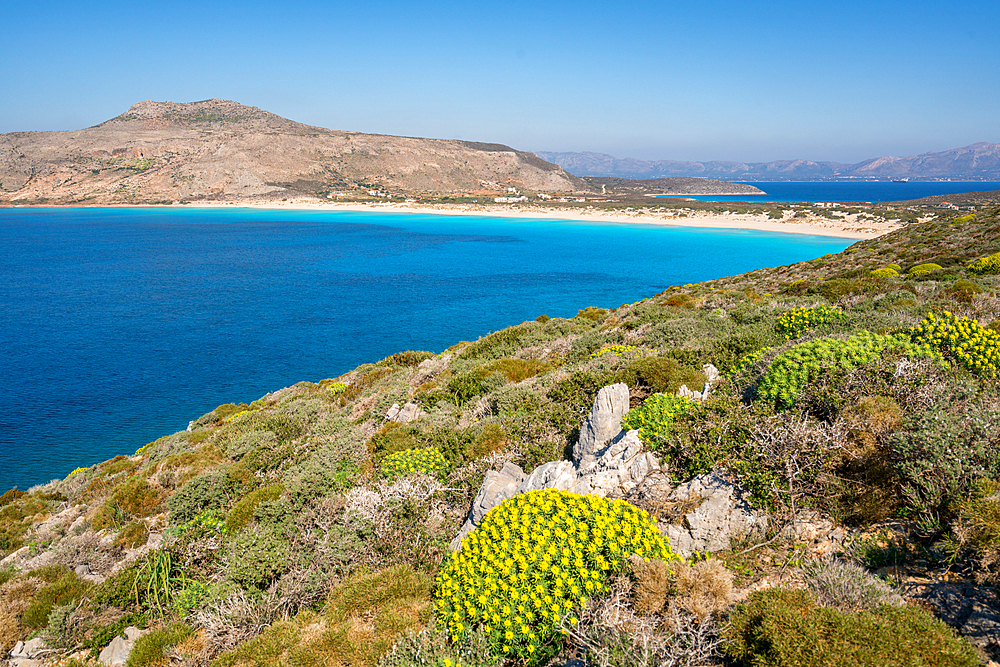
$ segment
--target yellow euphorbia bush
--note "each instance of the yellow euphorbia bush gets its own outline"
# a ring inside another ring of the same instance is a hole
[[[416,473],[422,473],[434,477],[440,477],[447,469],[447,463],[441,451],[435,447],[427,447],[423,448],[413,448],[398,452],[386,457],[382,462],[379,473],[385,478],[394,479]]]
[[[542,664],[558,651],[562,624],[575,625],[578,611],[590,598],[604,591],[609,574],[624,570],[631,555],[668,561],[676,559],[647,513],[623,501],[548,489],[517,495],[489,511],[477,529],[464,540],[460,549],[448,558],[437,576],[436,609],[440,625],[458,641],[475,627],[481,627],[495,656],[518,659],[528,665]]]
[[[980,274],[1000,274],[1000,253],[996,253],[976,259],[968,264],[967,268],[970,272]]]
[[[991,378],[1000,378],[1000,334],[982,326],[975,320],[964,317],[960,318],[946,310],[939,317],[931,313],[915,327],[910,330],[914,342],[925,344],[946,354],[950,353],[958,362],[976,375]]]

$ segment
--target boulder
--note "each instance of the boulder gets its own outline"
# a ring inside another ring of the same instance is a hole
[[[473,502],[467,518],[459,532],[449,546],[452,551],[458,550],[465,537],[472,532],[489,510],[516,494],[517,490],[527,477],[520,467],[511,463],[506,463],[500,471],[487,471],[483,483]]]
[[[753,509],[747,500],[748,492],[733,482],[727,470],[719,468],[699,476],[675,488],[668,497],[668,501],[692,508],[675,522],[659,521],[660,532],[669,540],[672,551],[686,558],[695,552],[728,550],[732,539],[740,539],[767,529],[767,513]]]
[[[620,383],[601,388],[595,399],[591,412],[581,427],[579,438],[573,449],[573,462],[580,468],[585,468],[593,463],[610,441],[621,432],[621,419],[629,409],[629,391],[626,384]]]
[[[133,626],[126,628],[124,636],[120,635],[114,638],[99,654],[98,661],[103,667],[125,667],[132,649],[137,639],[149,632],[141,630]]]
[[[420,415],[420,409],[419,405],[408,402],[401,407],[397,404],[393,404],[386,415],[385,420],[400,423],[408,423],[417,419]]]

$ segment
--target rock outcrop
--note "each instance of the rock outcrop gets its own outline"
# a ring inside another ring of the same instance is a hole
[[[614,493],[621,494],[627,493],[642,481],[650,471],[659,469],[658,460],[650,453],[644,452],[636,431],[621,431],[621,418],[628,410],[629,401],[628,388],[623,383],[602,388],[596,397],[590,414],[583,424],[580,437],[574,448],[572,461],[554,461],[543,464],[527,475],[516,465],[508,463],[499,471],[488,472],[473,503],[463,527],[450,546],[453,551],[459,549],[464,538],[476,528],[489,510],[511,497],[530,491],[551,488],[583,494],[592,493],[604,497]]]

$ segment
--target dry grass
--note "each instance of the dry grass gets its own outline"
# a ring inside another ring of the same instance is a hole
[[[678,594],[671,604],[691,614],[701,622],[716,615],[728,608],[732,600],[733,592],[733,573],[727,569],[721,561],[711,559],[698,562],[691,566],[682,563],[676,567],[675,575]]]

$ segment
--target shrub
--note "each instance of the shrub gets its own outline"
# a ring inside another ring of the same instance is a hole
[[[908,274],[910,276],[918,276],[932,271],[939,270],[943,268],[941,265],[934,263],[925,263],[913,267],[909,269]]]
[[[117,545],[126,549],[133,549],[146,544],[150,533],[144,521],[133,521],[122,529],[115,543]]]
[[[970,272],[977,274],[1000,274],[1000,252],[979,258],[968,263],[966,267]]]
[[[730,627],[725,632],[727,654],[741,665],[764,665],[776,667],[872,667],[924,665],[928,667],[960,667],[978,665],[979,660],[973,648],[943,623],[924,610],[911,606],[882,606],[873,611],[846,613],[830,608],[817,606],[805,590],[768,589],[754,593],[730,615]]]
[[[972,494],[956,502],[954,509],[957,518],[951,528],[951,534],[944,540],[943,545],[951,560],[955,561],[961,557],[967,557],[973,564],[973,575],[977,583],[995,585],[1000,582],[1000,482],[992,479],[981,480]]]
[[[378,366],[390,366],[413,367],[419,365],[422,361],[436,357],[435,353],[427,351],[411,351],[398,352],[383,359],[376,364]]]
[[[682,383],[690,388],[700,389],[707,380],[702,370],[683,365],[675,359],[667,357],[644,357],[631,362],[615,375],[615,381],[625,383],[631,388],[642,387],[648,389],[652,393],[676,393]]]
[[[898,270],[890,267],[876,269],[871,271],[870,274],[873,278],[881,280],[887,279],[900,276]]]
[[[638,348],[634,345],[626,345],[614,344],[612,345],[607,345],[590,355],[592,359],[605,354],[610,353],[616,357],[620,357]]]
[[[634,609],[639,613],[644,615],[661,613],[673,587],[673,574],[670,564],[660,559],[633,559],[632,566],[635,581],[632,589]]]
[[[803,567],[806,579],[806,586],[820,606],[831,607],[845,613],[864,610],[873,611],[886,604],[898,606],[903,604],[903,598],[887,583],[869,573],[867,569],[849,561],[836,560],[826,561],[817,559],[808,561]]]
[[[658,451],[666,449],[668,445],[672,427],[676,421],[689,413],[694,407],[694,402],[687,398],[669,394],[658,393],[651,396],[639,407],[629,411],[622,419],[622,428],[628,430],[638,429],[640,438],[652,449]]]
[[[414,633],[409,633],[401,637],[389,652],[379,660],[378,667],[493,667],[499,663],[490,653],[485,636],[480,632],[472,632],[460,643],[452,643],[447,633],[436,629],[429,629]]]
[[[924,345],[911,342],[907,336],[885,336],[863,331],[847,339],[829,337],[814,340],[799,344],[779,354],[771,364],[757,388],[757,394],[761,399],[772,402],[781,409],[793,406],[804,386],[821,375],[836,370],[844,370],[874,362],[890,352],[912,358],[933,356],[932,352]]]
[[[508,437],[504,430],[497,424],[486,424],[471,443],[466,446],[465,453],[466,459],[479,459],[492,453],[503,449],[507,445]]]
[[[748,353],[740,358],[735,365],[731,373],[731,376],[736,376],[750,369],[763,355],[772,350],[772,347],[767,347]]]
[[[461,352],[461,356],[465,358],[480,358],[493,359],[501,357],[516,351],[522,345],[522,340],[529,332],[528,327],[522,326],[509,327],[492,333],[466,346]]]
[[[380,475],[390,481],[400,477],[417,473],[421,473],[434,477],[439,478],[447,471],[448,465],[441,452],[435,447],[413,448],[392,454],[383,459],[380,468]]]
[[[82,580],[72,571],[62,566],[53,566],[28,572],[28,577],[37,577],[47,582],[35,593],[29,605],[22,615],[20,620],[23,625],[32,630],[40,630],[48,625],[49,616],[54,607],[68,604],[74,602],[82,597],[92,588],[92,584]]]
[[[893,434],[889,441],[892,452],[892,463],[905,499],[911,507],[920,510],[945,511],[949,503],[968,493],[980,479],[989,477],[1000,478],[1000,449],[997,445],[996,423],[1000,423],[1000,407],[996,396],[978,393],[977,388],[970,383],[955,382],[940,388],[930,396],[930,407],[906,418],[903,429]]]
[[[269,584],[292,567],[292,558],[296,555],[291,552],[288,536],[288,530],[271,527],[252,527],[236,535],[228,544],[228,577],[242,587],[262,589],[267,588]]]
[[[591,306],[590,306],[578,311],[576,317],[579,318],[595,322],[603,321],[609,312],[607,309]]]
[[[481,627],[495,657],[515,657],[530,665],[542,664],[558,651],[556,639],[560,622],[575,624],[574,610],[586,605],[587,599],[603,591],[609,573],[623,571],[631,554],[668,561],[675,557],[646,513],[624,502],[548,489],[517,495],[489,512],[478,527],[443,566],[437,577],[436,608],[440,627],[447,629],[457,642],[475,628]]]
[[[808,307],[804,306],[781,314],[777,319],[776,326],[780,333],[788,340],[798,338],[819,326],[843,318],[843,313],[839,309],[823,306]]]
[[[988,378],[1000,378],[1000,333],[983,327],[975,320],[964,317],[960,318],[945,310],[940,317],[932,313],[909,331],[914,342],[932,347],[958,362],[973,374]]]
[[[193,630],[188,626],[182,623],[176,623],[168,627],[158,629],[137,639],[133,646],[126,663],[126,667],[162,667],[170,662],[169,650],[193,634]]]
[[[190,480],[170,497],[166,503],[170,513],[170,519],[175,525],[189,521],[199,514],[207,510],[220,510],[229,502],[229,495],[228,491],[231,486],[227,477],[225,469],[214,469]]]
[[[488,363],[479,368],[476,372],[480,380],[484,380],[494,373],[502,373],[509,382],[520,382],[545,372],[551,368],[549,364],[537,359],[502,358]]]
[[[281,496],[285,489],[283,484],[277,483],[256,490],[245,496],[232,507],[227,516],[225,524],[226,531],[231,534],[236,534],[252,521],[256,509],[262,502],[275,500]]]
[[[719,559],[700,560],[692,565],[682,563],[677,566],[675,573],[677,590],[678,594],[675,603],[677,607],[691,613],[697,620],[704,620],[727,609],[731,601],[732,593],[733,574]]]

